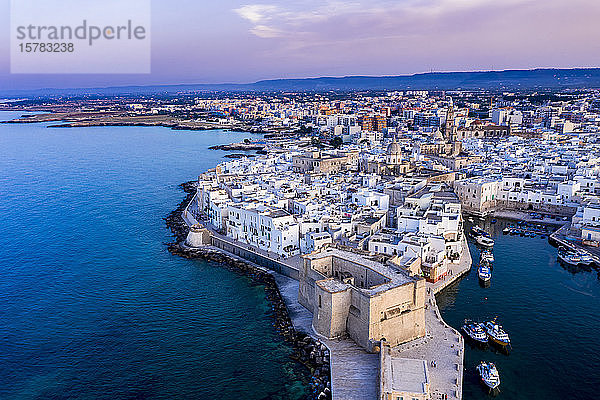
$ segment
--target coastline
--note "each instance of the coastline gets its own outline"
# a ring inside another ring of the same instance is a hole
[[[165,220],[177,241],[167,245],[171,254],[193,259],[202,259],[219,263],[225,267],[250,277],[254,282],[265,285],[266,296],[271,303],[276,316],[275,328],[296,350],[293,359],[302,363],[310,369],[312,374],[311,385],[313,392],[311,398],[324,399],[333,398],[333,391],[339,395],[352,387],[360,387],[373,389],[379,379],[378,365],[377,372],[371,371],[371,362],[351,344],[338,342],[319,337],[312,332],[311,320],[307,310],[296,310],[289,286],[294,288],[293,279],[244,259],[223,249],[207,245],[196,248],[187,247],[184,243],[189,231],[189,222],[183,217],[196,194],[194,180],[180,185],[187,195],[179,205]],[[435,360],[437,367],[431,371],[435,387],[432,393],[436,396],[458,399],[462,398],[463,373],[464,369],[464,341],[461,334],[454,328],[445,322],[437,305],[436,296],[446,288],[461,279],[470,271],[472,264],[472,257],[465,237],[463,236],[464,253],[458,262],[450,265],[450,274],[445,278],[435,283],[427,283],[427,316],[428,336],[394,348],[393,353],[399,357]],[[357,371],[348,371],[340,364],[340,360],[333,362],[341,353],[344,363],[355,362],[364,358],[363,372],[357,375]],[[352,385],[341,383],[340,379],[353,381]],[[312,351],[316,348],[321,350],[316,354]]]
[[[4,124],[27,124],[44,122],[55,123],[47,128],[65,128],[88,127],[124,126],[163,127],[175,130],[182,130],[199,131],[221,129],[237,132],[243,132],[268,135],[274,137],[286,137],[295,133],[279,128],[265,128],[242,123],[226,123],[183,119],[161,115],[126,115],[118,113],[106,114],[95,112],[82,112],[36,109],[2,108],[0,111],[22,112],[22,115],[14,119],[0,122]],[[26,113],[39,113],[29,115]]]
[[[275,320],[273,325],[278,333],[283,337],[284,341],[292,345],[294,352],[290,357],[307,368],[310,373],[310,387],[311,395],[307,398],[323,400],[331,399],[331,370],[329,349],[324,344],[305,333],[299,332],[295,329],[287,307],[274,276],[269,270],[233,255],[227,254],[222,249],[200,248],[190,248],[182,244],[185,240],[189,229],[182,217],[182,213],[193,198],[196,190],[192,180],[179,185],[187,195],[182,202],[165,219],[166,225],[170,230],[177,241],[170,243],[166,243],[168,251],[174,255],[190,259],[200,259],[211,262],[215,262],[226,268],[246,276],[255,284],[264,285],[266,298],[271,305]]]

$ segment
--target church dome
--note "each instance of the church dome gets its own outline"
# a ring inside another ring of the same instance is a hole
[[[402,152],[402,150],[401,145],[394,140],[393,142],[388,145],[387,150],[387,155],[394,155],[401,154]]]
[[[402,148],[400,144],[394,139],[392,143],[389,144],[387,148],[386,155],[387,163],[393,165],[397,165],[401,163],[402,159]]]

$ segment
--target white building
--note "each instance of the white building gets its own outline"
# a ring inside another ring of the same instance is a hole
[[[263,250],[277,254],[284,257],[289,257],[300,253],[299,234],[299,225],[296,221],[293,215],[282,209],[270,208],[264,205],[256,203],[243,203],[241,204],[230,204],[228,208],[228,215],[227,236],[237,241],[251,245]]]

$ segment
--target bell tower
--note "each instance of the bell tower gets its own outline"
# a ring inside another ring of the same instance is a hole
[[[445,139],[448,141],[454,141],[455,139],[454,113],[453,106],[453,101],[451,97],[448,97],[448,106],[444,132]]]

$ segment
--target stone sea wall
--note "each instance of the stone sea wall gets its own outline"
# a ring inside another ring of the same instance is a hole
[[[293,346],[294,352],[291,357],[309,369],[311,376],[310,384],[311,392],[309,399],[325,400],[331,398],[330,353],[326,346],[317,340],[303,333],[296,332],[291,321],[287,308],[272,274],[265,269],[225,253],[213,248],[190,248],[183,245],[187,236],[189,229],[181,216],[184,209],[192,199],[196,190],[194,182],[187,182],[180,185],[186,193],[186,197],[178,207],[165,218],[166,224],[176,238],[176,242],[167,243],[168,250],[174,255],[190,259],[200,259],[218,263],[226,268],[249,277],[253,283],[261,285],[265,288],[266,299],[270,302],[274,318],[274,327],[284,340]]]

